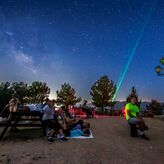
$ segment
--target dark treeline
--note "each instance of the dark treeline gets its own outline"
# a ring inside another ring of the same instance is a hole
[[[22,104],[27,103],[38,103],[43,102],[43,101],[45,97],[49,97],[50,91],[50,89],[45,82],[34,81],[32,84],[28,84],[23,82],[15,82],[11,83],[7,82],[1,82],[0,85],[0,110],[1,112],[8,103],[11,98],[15,97],[19,98],[19,99]],[[111,107],[115,105],[115,102],[111,102],[114,94],[116,90],[116,86],[112,80],[111,80],[106,76],[102,76],[91,86],[90,93],[92,100],[93,105],[94,105],[101,108],[101,112],[104,113],[104,110],[106,106],[111,106]],[[82,100],[81,97],[77,97],[75,96],[76,92],[74,88],[71,87],[69,83],[66,83],[62,84],[60,89],[56,91],[57,99],[56,97],[55,104],[63,106],[67,109],[69,105],[75,105]],[[152,100],[150,104],[147,107],[147,111],[151,111],[155,114],[162,114],[162,112],[164,108],[164,104],[161,103],[155,100]],[[138,98],[137,92],[135,88],[136,87],[132,87],[131,92],[128,97],[127,96],[126,102],[130,102],[129,101],[132,96],[136,96],[138,101],[138,106],[140,106],[142,100]]]
[[[35,103],[42,102],[44,98],[49,96],[50,90],[50,89],[45,82],[40,82],[36,81],[29,85],[27,83],[21,82],[15,82],[11,83],[7,82],[3,83],[5,82],[0,83],[0,109],[2,110],[6,105],[12,97],[18,97],[22,104],[23,103]]]
[[[50,89],[45,82],[40,82],[36,81],[31,84],[30,85],[26,83],[22,82],[12,82],[14,83],[4,82],[0,83],[0,110],[2,110],[6,105],[12,97],[17,97],[20,101],[22,103],[37,103],[42,102],[45,97],[49,97],[50,91]],[[103,111],[105,106],[110,106],[114,105],[112,102],[112,98],[115,92],[116,88],[116,86],[112,80],[111,80],[106,76],[101,76],[91,87],[90,94],[92,98],[92,101],[95,106],[101,107],[103,113]],[[81,101],[81,97],[76,97],[75,94],[76,93],[75,89],[71,87],[69,83],[65,83],[63,84],[62,84],[60,89],[56,91],[57,99],[55,100],[56,104],[63,106],[67,109],[69,105],[77,105],[75,104]]]

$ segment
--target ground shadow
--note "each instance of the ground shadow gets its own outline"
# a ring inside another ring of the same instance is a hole
[[[8,141],[8,140],[13,141],[18,141],[16,140],[25,141],[33,139],[43,138],[43,130],[40,128],[18,128],[18,131],[15,132],[8,130],[3,138],[3,140]]]

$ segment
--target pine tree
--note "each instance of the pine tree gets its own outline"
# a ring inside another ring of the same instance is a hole
[[[81,100],[80,96],[78,99],[75,95],[75,89],[71,87],[69,83],[64,83],[61,87],[61,89],[56,91],[57,95],[57,101],[56,99],[57,104],[62,105],[63,105],[67,110],[69,105],[74,105],[79,102],[81,101]]]
[[[92,97],[93,104],[98,107],[101,107],[102,108],[102,112],[104,112],[104,107],[107,106],[114,105],[110,102],[112,102],[112,98],[116,90],[116,86],[112,80],[108,80],[110,79],[106,76],[102,76],[100,79],[95,82],[91,88],[90,94]]]
[[[136,105],[140,106],[141,102],[141,99],[139,100],[137,92],[134,86],[133,86],[131,90],[131,92],[127,98],[126,101],[126,103],[129,103],[130,102],[132,97],[136,97],[137,101],[137,104]]]
[[[18,98],[20,101],[21,102],[23,102],[23,98],[27,96],[28,92],[28,90],[27,83],[21,82],[13,82],[11,86],[12,92],[13,92],[13,96]]]
[[[42,102],[44,98],[49,96],[50,90],[50,89],[45,82],[41,82],[35,81],[28,87],[28,95],[29,101],[35,103]]]

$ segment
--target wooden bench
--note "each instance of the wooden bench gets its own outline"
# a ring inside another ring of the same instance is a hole
[[[27,112],[20,111],[16,112],[11,112],[9,115],[8,119],[5,121],[0,122],[0,127],[4,127],[1,134],[0,135],[0,140],[2,139],[6,132],[9,127],[41,127],[43,130],[44,135],[45,133],[45,127],[43,123],[42,124],[42,119],[43,113],[41,113],[37,111]],[[33,121],[30,123],[26,123],[26,121]],[[33,123],[34,122],[36,123]]]

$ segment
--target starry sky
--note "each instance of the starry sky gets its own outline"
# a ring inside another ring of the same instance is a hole
[[[51,96],[55,97],[56,90],[60,89],[61,85],[65,82],[70,83],[71,86],[76,89],[76,94],[84,99],[91,99],[89,92],[92,84],[102,76],[106,75],[118,85],[122,76],[122,80],[120,87],[116,96],[116,100],[124,100],[128,95],[133,85],[136,88],[140,98],[146,100],[156,99],[160,101],[164,101],[164,77],[156,75],[154,69],[159,63],[160,58],[164,56],[164,0],[0,0],[0,82],[11,81],[21,81],[29,83],[33,81],[45,81],[51,89]],[[127,70],[125,71],[128,61],[129,63]]]

